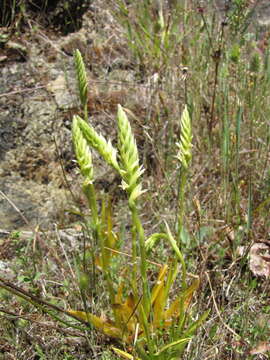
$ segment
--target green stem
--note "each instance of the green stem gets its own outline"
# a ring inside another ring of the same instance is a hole
[[[132,232],[132,275],[132,287],[135,300],[136,304],[139,300],[139,298],[137,284],[137,275],[138,271],[137,260],[137,230],[135,225],[133,221]]]
[[[110,297],[111,304],[115,304],[115,295],[111,278],[107,268],[106,253],[105,245],[104,244],[104,240],[101,229],[100,222],[98,215],[97,203],[94,185],[92,183],[88,183],[83,186],[83,190],[87,198],[89,209],[90,207],[92,217],[94,232],[94,236],[100,248],[101,252],[102,265]]]
[[[88,111],[87,100],[83,107],[84,111],[84,119],[87,123],[88,119]]]
[[[185,188],[187,180],[187,169],[186,169],[182,166],[179,180],[178,195],[178,202],[177,207],[178,205],[177,220],[177,237],[178,245],[181,249],[181,235],[183,227],[184,210],[185,210],[184,206],[185,198]]]
[[[97,225],[99,221],[98,214],[97,203],[94,185],[91,183],[88,182],[83,185],[83,191],[87,199],[88,203],[88,205],[91,211],[91,215],[93,219],[93,223],[96,225]]]
[[[152,342],[150,336],[149,318],[151,302],[150,296],[150,292],[148,283],[147,278],[147,258],[145,245],[145,241],[144,230],[140,220],[136,206],[136,204],[129,202],[129,206],[132,216],[132,220],[134,229],[133,240],[136,241],[137,236],[139,241],[140,259],[140,272],[142,280],[142,306],[139,307],[140,311],[140,317],[142,321],[147,339],[148,346],[150,351],[154,351],[153,349]],[[135,261],[134,255],[136,254],[132,254]]]
[[[186,290],[187,285],[186,280],[186,265],[181,250],[180,252],[181,246],[181,235],[183,228],[184,210],[185,210],[184,206],[185,196],[185,189],[187,180],[187,176],[188,170],[182,165],[179,181],[178,194],[178,201],[177,224],[177,240],[178,244],[174,244],[174,241],[171,242],[181,264],[182,268],[182,291]],[[184,300],[183,296],[180,300],[180,308],[179,315],[180,313],[178,324],[178,328],[181,332],[184,327],[186,316],[184,309]],[[179,334],[177,331],[177,337]],[[175,258],[175,263],[177,260]]]
[[[176,266],[177,260],[178,257],[179,262],[180,261],[182,269],[182,286],[183,290],[185,290],[187,286],[186,281],[186,274],[187,276],[186,266],[183,255],[179,248],[176,241],[172,235],[169,228],[167,223],[165,221],[165,223],[167,230],[167,235],[169,242],[170,240],[171,245],[177,256],[174,259],[174,266]]]
[[[138,236],[140,253],[140,272],[142,277],[143,287],[143,297],[142,301],[145,310],[147,314],[149,310],[150,301],[149,296],[149,289],[147,279],[147,265],[146,258],[145,239],[144,232],[137,210],[135,206],[130,209],[132,214],[132,220],[135,227],[136,228],[136,232]]]

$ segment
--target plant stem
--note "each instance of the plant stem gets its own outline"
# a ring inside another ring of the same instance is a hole
[[[149,287],[147,279],[147,259],[145,245],[145,241],[144,230],[139,217],[137,209],[135,203],[129,203],[129,207],[132,215],[132,220],[134,228],[134,232],[133,236],[135,241],[136,241],[137,236],[139,241],[140,257],[140,272],[142,280],[142,306],[139,307],[140,316],[144,329],[147,340],[148,347],[150,352],[154,352],[153,346],[150,335],[149,319],[151,302],[150,293]],[[136,264],[135,254],[133,254],[133,258]]]
[[[147,265],[146,256],[145,241],[144,230],[141,223],[136,206],[130,206],[130,210],[132,214],[132,220],[134,227],[135,227],[137,236],[138,236],[140,253],[140,271],[142,279],[143,287],[143,296],[142,300],[143,306],[147,314],[149,312],[150,308],[150,299],[149,288],[147,280]]]
[[[91,215],[93,219],[94,224],[98,224],[99,221],[98,218],[97,202],[96,198],[95,189],[93,184],[88,182],[88,183],[83,185],[83,191],[87,199],[88,203],[88,205],[91,211]]]
[[[93,222],[93,229],[94,237],[99,245],[101,252],[102,266],[107,284],[108,289],[110,297],[111,304],[114,304],[115,300],[115,295],[110,275],[107,268],[106,252],[103,235],[102,234],[100,221],[98,215],[97,203],[94,185],[92,183],[88,183],[83,186],[83,190],[87,198],[89,207],[91,210],[91,214]]]
[[[180,243],[181,245],[181,234],[183,227],[184,210],[185,196],[185,188],[187,180],[187,169],[186,169],[182,166],[180,174],[178,190],[178,201],[177,208],[178,206],[177,217],[177,240],[179,248],[181,248]]]

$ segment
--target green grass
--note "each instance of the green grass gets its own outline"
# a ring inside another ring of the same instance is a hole
[[[107,124],[115,118],[115,110],[107,104],[114,101],[115,79],[122,71],[105,72],[104,58],[110,47],[114,49],[118,61],[129,65],[128,70],[133,82],[121,84],[120,89],[125,95],[124,107],[130,110],[129,118],[137,141],[140,159],[145,168],[144,185],[147,189],[139,208],[147,237],[154,232],[165,232],[164,219],[173,231],[177,232],[179,172],[175,151],[180,132],[179,121],[186,102],[191,117],[193,137],[192,160],[186,180],[185,203],[181,236],[181,250],[184,255],[188,273],[200,275],[201,285],[195,296],[191,311],[193,318],[211,308],[210,315],[183,355],[183,359],[266,359],[270,352],[253,357],[248,353],[261,342],[269,341],[270,328],[269,293],[269,279],[257,278],[250,272],[248,258],[239,254],[239,246],[248,248],[255,242],[269,240],[269,199],[270,181],[269,162],[270,140],[269,118],[270,114],[270,67],[268,46],[262,49],[255,30],[248,27],[252,10],[247,1],[233,1],[234,5],[228,11],[226,21],[208,4],[199,9],[196,1],[171,2],[171,10],[165,5],[161,8],[156,7],[156,2],[143,0],[140,8],[135,4],[122,1],[103,3],[97,16],[96,29],[105,40],[106,31],[100,24],[107,10],[114,16],[115,35],[120,46],[94,43],[84,55],[86,62],[95,55],[95,70],[108,86],[106,101],[93,116],[91,105],[87,107],[91,121],[102,118]],[[46,245],[29,239],[20,242],[21,233],[11,235],[5,246],[11,248],[13,269],[20,286],[62,308],[84,310],[86,306],[99,315],[108,308],[109,299],[105,292],[106,281],[101,281],[97,270],[90,264],[97,254],[94,242],[86,231],[83,237],[73,245],[64,239],[62,247],[56,236],[46,236]],[[82,359],[87,357],[106,360],[117,358],[110,352],[112,342],[95,331],[88,332],[59,325],[45,314],[37,312],[32,305],[1,290],[1,335],[10,352],[18,359],[30,358],[30,353],[41,359]],[[119,242],[125,245],[123,252],[130,254],[131,242],[125,202],[117,193],[111,193],[114,218],[114,230],[119,237]],[[165,262],[171,254],[170,247],[161,241],[152,252],[152,261]],[[77,278],[82,270],[88,275],[91,284],[83,296],[77,285]],[[129,256],[113,257],[114,271],[121,261],[128,267]],[[155,267],[149,267],[148,274],[155,283]],[[24,347],[30,342],[30,352],[24,354]],[[179,281],[175,286],[175,294],[180,288]],[[119,276],[115,272],[112,276],[114,282]],[[105,61],[105,67],[113,66]],[[22,319],[15,317],[20,312]]]

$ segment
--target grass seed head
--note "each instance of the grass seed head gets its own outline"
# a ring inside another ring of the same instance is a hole
[[[73,119],[72,128],[72,138],[75,152],[78,164],[81,172],[88,182],[92,182],[94,173],[93,170],[91,151],[83,135],[78,123],[78,117],[74,115]]]
[[[184,168],[187,169],[191,161],[192,157],[191,146],[192,148],[192,134],[190,117],[186,105],[185,108],[181,117],[181,130],[180,141],[177,145],[179,150],[177,156],[177,158],[181,163]]]
[[[87,95],[88,91],[87,86],[87,78],[86,71],[82,56],[79,50],[77,49],[74,54],[75,62],[75,66],[78,84],[80,100],[84,108],[87,104]]]
[[[119,172],[120,171],[119,166],[117,160],[117,151],[112,145],[110,140],[108,141],[101,135],[96,132],[92,126],[88,124],[82,119],[79,116],[75,115],[74,117],[77,119],[78,125],[84,137],[89,145],[96,149],[106,162]]]
[[[139,196],[143,193],[139,179],[144,171],[139,164],[139,160],[138,151],[135,139],[131,129],[131,127],[127,117],[125,113],[120,105],[118,105],[118,145],[120,153],[120,159],[121,163],[120,166],[121,170],[120,170],[123,181],[122,182],[122,186],[124,190],[126,190],[129,195],[129,200],[133,202]]]

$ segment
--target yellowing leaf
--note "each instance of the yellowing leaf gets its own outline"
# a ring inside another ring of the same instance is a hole
[[[113,219],[112,208],[110,198],[107,202],[103,199],[102,203],[101,216],[101,234],[104,247],[104,252],[103,256],[99,255],[95,257],[95,263],[99,270],[103,271],[103,270],[107,271],[110,265],[111,258],[117,254],[112,250],[116,250],[117,240],[118,242],[118,237],[113,231]]]
[[[198,288],[200,283],[199,278],[196,278],[192,283],[182,294],[175,299],[169,308],[165,313],[164,318],[167,327],[168,326],[170,325],[173,318],[177,318],[180,314],[179,315],[180,305],[180,299],[183,298],[184,300],[184,310],[186,310],[189,305],[192,298],[193,294]]]
[[[151,298],[151,304],[153,305],[161,289],[164,285],[164,279],[168,269],[168,265],[166,263],[161,269],[159,273],[157,281],[152,291]]]
[[[154,315],[153,320],[153,324],[154,328],[159,327],[162,320],[163,320],[164,316],[164,308],[166,304],[165,304],[166,302],[164,288],[164,279],[162,282],[162,287],[160,290],[155,302],[154,303],[153,311]]]
[[[120,326],[124,334],[128,329],[129,332],[133,334],[135,332],[135,328],[138,321],[136,315],[134,311],[135,307],[135,304],[134,297],[130,294],[124,304],[116,304],[112,305],[113,308],[117,315],[118,321],[119,321],[119,325]]]
[[[166,263],[161,269],[155,286],[154,287],[152,291],[151,301],[153,308],[153,324],[154,328],[159,326],[161,321],[163,320],[164,306],[165,308],[166,303],[164,286],[165,278],[168,268],[169,267]]]
[[[84,311],[79,311],[69,310],[68,312],[73,315],[85,321],[90,321],[90,322],[94,327],[102,332],[106,335],[110,337],[122,339],[122,330],[116,327],[114,323],[110,320],[107,320],[100,317],[98,317],[90,313],[82,312]]]
[[[189,305],[191,300],[194,293],[198,288],[200,284],[200,282],[199,278],[196,278],[192,283],[184,292],[182,296],[184,297],[184,301],[185,307],[186,309]]]
[[[117,293],[115,297],[116,304],[117,303],[122,303],[122,296],[124,284],[124,282],[121,282],[119,286],[118,285]]]
[[[117,348],[113,347],[112,348],[112,349],[116,354],[125,359],[132,360],[141,360],[138,358],[134,359],[134,357],[130,354]]]

